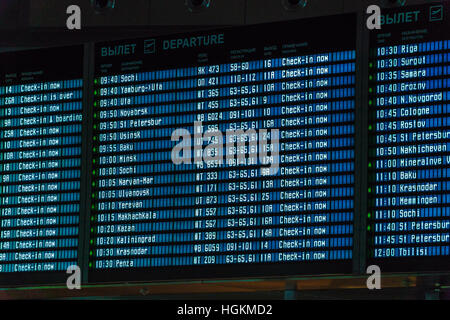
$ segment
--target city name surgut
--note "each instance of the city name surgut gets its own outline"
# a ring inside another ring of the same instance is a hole
[[[261,166],[260,171],[262,176],[273,175],[277,175],[279,168],[279,129],[273,129],[269,131],[265,129],[260,129],[258,134],[255,129],[241,130],[234,130],[228,129],[226,132],[226,162],[228,165],[235,166],[242,164],[251,165],[257,165],[257,154],[259,154],[259,159]],[[192,164],[193,162],[197,165],[202,166],[204,161],[208,165],[224,165],[224,157],[223,134],[217,127],[209,128],[203,134],[203,127],[202,122],[195,121],[194,124],[194,141],[192,150],[192,140],[191,133],[186,129],[181,128],[174,130],[171,136],[171,140],[178,142],[171,151],[171,160],[175,165],[184,164]],[[210,143],[203,149],[204,142]],[[195,155],[192,158],[192,151]],[[271,143],[267,143],[270,138]]]

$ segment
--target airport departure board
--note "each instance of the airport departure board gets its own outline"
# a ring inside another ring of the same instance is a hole
[[[413,271],[425,269],[446,270],[448,264],[441,261],[450,257],[450,139],[450,106],[449,102],[450,62],[450,2],[444,2],[415,7],[406,7],[383,11],[381,30],[372,31],[370,40],[371,52],[369,83],[369,177],[368,244],[369,264],[381,264],[383,270]]]
[[[349,273],[352,269],[354,203],[356,15],[345,15],[143,39],[95,44],[92,156],[89,267],[89,281],[131,280],[330,273]]]
[[[17,284],[65,282],[65,273],[69,266],[78,265],[80,201],[81,149],[83,72],[83,46],[59,48],[6,53],[0,55],[0,201],[0,284]]]
[[[379,265],[382,272],[445,271],[450,258],[450,89],[450,1],[414,6],[402,6],[382,10],[381,29],[364,30],[370,37],[357,43],[357,16],[351,14],[272,23],[66,47],[0,53],[0,286],[66,283],[68,266],[80,266],[84,283],[187,279],[238,278],[296,275],[349,274],[369,265]]]

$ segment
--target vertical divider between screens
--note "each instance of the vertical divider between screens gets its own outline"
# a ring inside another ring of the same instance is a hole
[[[355,93],[354,124],[354,171],[354,206],[353,229],[353,250],[352,259],[353,265],[352,270],[354,274],[360,273],[360,232],[361,228],[360,217],[361,205],[360,192],[358,192],[361,188],[361,175],[359,174],[361,166],[361,134],[362,130],[361,125],[362,114],[361,109],[362,109],[361,102],[361,82],[362,78],[361,67],[362,56],[360,50],[362,46],[362,31],[361,27],[362,16],[361,12],[357,12],[355,24],[356,31],[355,48],[356,55],[355,56]]]
[[[354,247],[353,270],[353,274],[365,274],[366,262],[366,228],[368,173],[367,169],[368,149],[368,88],[369,40],[369,31],[366,27],[365,18],[365,9],[363,5],[357,14],[357,21],[356,74],[356,94],[355,117],[355,206],[354,229]]]
[[[93,98],[94,50],[94,43],[87,43],[84,47],[84,68],[83,72],[84,76],[83,122],[82,141],[83,141],[82,152],[82,167],[81,190],[81,201],[80,232],[80,237],[79,252],[82,283],[88,283],[89,261],[90,224],[91,191],[92,177],[91,173],[92,169],[92,140],[93,134],[92,130]]]

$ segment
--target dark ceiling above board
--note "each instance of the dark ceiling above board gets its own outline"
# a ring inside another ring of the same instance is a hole
[[[83,15],[83,25],[87,28],[121,27],[134,28],[177,25],[181,26],[194,25],[229,25],[248,24],[329,15],[361,10],[371,4],[375,4],[385,7],[400,6],[403,2],[406,6],[430,2],[425,0],[297,0],[268,0],[175,0],[171,1],[161,0],[135,0],[131,1],[115,0],[2,0],[0,6],[0,29],[29,29],[65,29],[66,9],[69,5],[75,4],[81,7]]]

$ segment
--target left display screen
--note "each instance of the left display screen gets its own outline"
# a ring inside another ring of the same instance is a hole
[[[72,265],[78,265],[78,245],[79,239],[82,130],[83,66],[83,46],[34,50],[0,54],[0,60],[8,62],[0,65],[0,177],[1,181],[0,214],[0,284],[13,284],[20,278],[20,284],[62,282],[66,275],[67,268]]]

